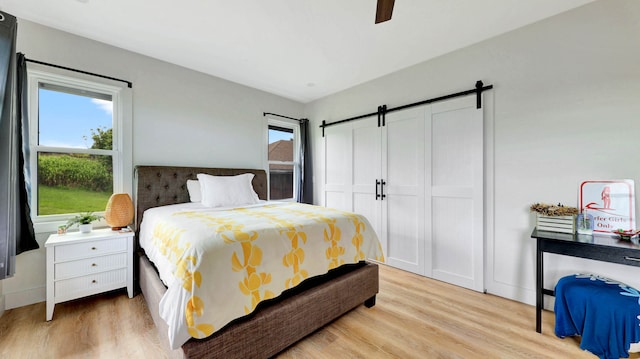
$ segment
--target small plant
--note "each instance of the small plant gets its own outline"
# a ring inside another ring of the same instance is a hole
[[[563,216],[576,215],[578,212],[577,207],[565,206],[560,203],[556,205],[544,203],[535,203],[530,206],[530,211],[538,213],[542,215],[549,216]]]
[[[74,225],[79,224],[77,225],[84,224],[89,224],[93,222],[94,221],[104,218],[103,216],[93,214],[93,212],[87,212],[85,213],[81,213],[72,218],[66,223],[66,227],[67,229]]]

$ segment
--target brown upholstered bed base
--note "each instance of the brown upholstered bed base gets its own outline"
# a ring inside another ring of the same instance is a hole
[[[253,315],[233,322],[210,337],[202,340],[191,339],[179,349],[170,351],[166,323],[159,317],[158,310],[160,300],[166,289],[160,280],[155,269],[144,254],[139,256],[140,286],[158,331],[161,341],[171,358],[269,358],[342,315],[363,303],[368,307],[374,306],[378,288],[378,265],[370,263],[364,263],[340,270],[317,283],[303,290],[298,290],[263,306],[261,305]]]

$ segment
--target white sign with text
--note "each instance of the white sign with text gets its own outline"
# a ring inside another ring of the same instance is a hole
[[[620,229],[627,230],[635,230],[635,213],[634,180],[588,180],[580,183],[579,196],[579,206],[580,210],[593,216],[594,220],[594,231],[596,232],[612,234],[612,231],[616,231]]]

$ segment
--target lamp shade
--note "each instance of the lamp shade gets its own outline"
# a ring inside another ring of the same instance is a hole
[[[127,193],[116,193],[111,195],[105,210],[105,219],[107,224],[114,230],[119,230],[123,227],[125,227],[131,223],[134,217],[134,210],[131,198]]]

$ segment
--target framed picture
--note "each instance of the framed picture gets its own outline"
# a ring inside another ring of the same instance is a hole
[[[627,230],[635,230],[635,207],[634,184],[634,180],[588,180],[581,182],[579,190],[579,208],[581,212],[585,212],[593,216],[594,222],[594,232],[613,234],[612,232],[620,229]]]

